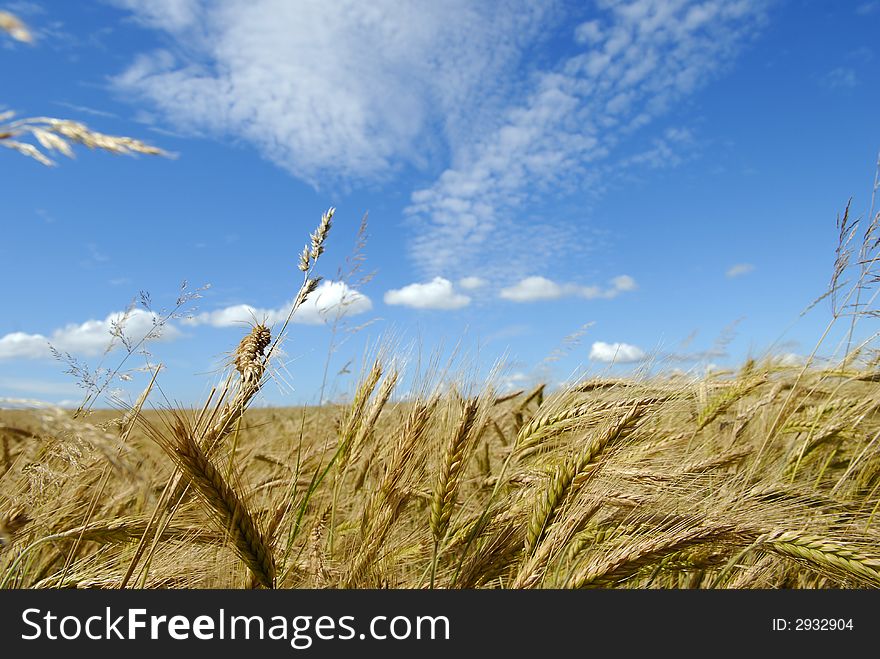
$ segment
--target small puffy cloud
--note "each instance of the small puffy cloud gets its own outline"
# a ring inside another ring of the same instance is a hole
[[[452,282],[442,277],[435,277],[432,281],[425,283],[416,283],[408,285],[400,289],[389,290],[384,296],[385,303],[391,305],[400,305],[420,309],[438,309],[449,310],[461,308],[468,305],[472,301],[470,297],[455,292]]]
[[[591,350],[589,356],[590,360],[606,363],[630,363],[642,361],[646,358],[646,353],[638,347],[627,343],[609,343],[598,341],[592,344]]]
[[[291,319],[292,323],[318,325],[336,317],[337,312],[340,316],[352,316],[369,311],[372,307],[372,302],[367,296],[347,286],[343,281],[322,282],[318,287],[297,310]],[[287,317],[293,304],[293,300],[275,309],[258,308],[245,304],[233,305],[213,311],[202,313],[188,320],[186,324],[197,325],[206,324],[216,327],[238,326],[255,322],[265,322],[272,324],[283,322]]]
[[[500,297],[517,302],[528,302],[540,300],[555,299],[561,297],[564,293],[563,287],[556,283],[546,278],[539,276],[532,276],[524,279],[513,286],[500,290]]]
[[[155,327],[160,318],[156,313],[140,309],[134,309],[128,312],[113,312],[102,320],[89,320],[80,324],[69,324],[56,330],[49,335],[14,332],[0,337],[0,359],[44,359],[51,358],[50,344],[60,351],[79,355],[90,356],[98,355],[105,351],[113,339],[118,327],[122,327],[125,335],[136,341],[149,335],[158,340],[172,340],[181,334],[173,325],[167,324],[159,328]]]
[[[566,296],[577,296],[589,299],[613,299],[621,293],[636,290],[637,284],[634,278],[628,275],[620,275],[612,279],[609,286],[604,288],[600,286],[585,286],[574,284],[560,284],[541,276],[533,276],[523,279],[514,285],[500,290],[500,297],[516,302],[530,302],[534,301],[556,299]]]
[[[462,288],[466,290],[474,290],[480,288],[484,286],[488,283],[485,279],[479,277],[473,276],[469,276],[463,278],[459,280],[458,285]]]
[[[195,325],[207,324],[216,327],[225,327],[262,321],[270,316],[274,317],[282,309],[274,310],[261,309],[245,304],[233,305],[209,312],[204,312],[186,320],[186,324]],[[290,305],[285,306],[289,311]]]
[[[740,263],[732,266],[727,270],[726,275],[729,278],[733,278],[749,274],[755,270],[755,265],[748,263]]]
[[[636,281],[633,277],[626,275],[620,275],[611,280],[613,290],[619,292],[626,292],[635,290],[637,287]]]

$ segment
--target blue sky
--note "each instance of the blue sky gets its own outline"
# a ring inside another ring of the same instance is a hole
[[[879,141],[880,1],[654,0],[575,2],[293,2],[286,0],[118,0],[74,2],[0,2],[26,22],[37,38],[29,45],[2,38],[4,89],[0,104],[18,115],[77,119],[102,132],[137,137],[175,153],[175,158],[121,157],[80,149],[50,169],[10,151],[0,155],[3,202],[0,211],[0,396],[76,402],[83,392],[48,349],[49,342],[93,367],[116,367],[124,353],[103,354],[111,322],[142,290],[150,292],[154,310],[172,308],[183,279],[193,288],[212,286],[150,346],[151,360],[166,366],[159,383],[168,398],[192,404],[203,395],[253,316],[282,318],[299,285],[297,254],[327,207],[338,209],[320,270],[327,282],[288,333],[285,367],[262,396],[270,405],[317,402],[329,353],[324,398],[345,396],[369,348],[390,339],[410,360],[457,345],[479,371],[504,358],[506,387],[563,381],[575,373],[626,372],[649,360],[696,373],[710,364],[732,366],[767,351],[793,359],[811,352],[830,316],[827,303],[800,319],[799,313],[828,286],[836,243],[835,219],[851,196],[855,213],[867,214]],[[337,273],[347,271],[363,213],[369,213],[362,269],[341,283]],[[145,374],[135,371],[109,387],[135,397]],[[149,330],[152,315],[138,310],[128,322],[132,337]],[[144,356],[133,356],[124,370],[144,366]]]

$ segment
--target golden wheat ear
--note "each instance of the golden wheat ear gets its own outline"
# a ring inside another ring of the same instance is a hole
[[[5,11],[0,11],[0,30],[7,32],[15,40],[27,43],[33,42],[33,36],[25,24],[13,14]]]
[[[170,433],[163,432],[150,425],[148,431],[154,440],[177,465],[185,479],[195,490],[211,518],[219,529],[228,534],[236,552],[252,573],[255,580],[265,588],[274,588],[275,574],[275,564],[270,544],[259,529],[256,519],[236,490],[206,456],[196,440],[192,430],[180,414],[173,412],[174,420]]]

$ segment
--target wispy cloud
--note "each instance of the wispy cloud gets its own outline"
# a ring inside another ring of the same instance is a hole
[[[87,254],[79,261],[79,265],[84,268],[95,268],[110,261],[111,257],[107,254],[101,251],[98,245],[94,243],[89,243],[85,245]]]
[[[78,324],[70,324],[55,330],[49,335],[14,332],[0,337],[0,359],[45,359],[52,358],[50,344],[59,351],[85,356],[92,356],[100,354],[106,350],[112,341],[117,327],[124,321],[124,331],[126,335],[138,340],[156,330],[156,323],[159,319],[158,314],[140,309],[135,309],[127,313],[115,311],[102,320],[91,320]],[[172,340],[180,336],[180,331],[171,324],[166,324],[159,329],[158,340]]]
[[[125,9],[133,10],[138,21],[145,25],[174,32],[179,32],[194,25],[201,16],[201,0],[110,0],[111,3]]]
[[[633,363],[643,361],[647,355],[641,348],[627,343],[609,343],[598,341],[592,344],[591,350],[589,356],[590,360],[605,363],[616,363],[620,364],[629,363]]]
[[[372,310],[372,302],[367,296],[349,287],[343,282],[322,282],[318,287],[297,310],[290,321],[294,323],[313,325],[323,324],[336,318],[357,315]],[[210,325],[216,327],[240,326],[256,322],[265,322],[272,324],[283,322],[289,314],[293,304],[293,300],[274,309],[256,307],[246,304],[233,305],[208,312],[203,312],[183,322],[189,325]]]
[[[752,264],[748,263],[741,263],[731,266],[726,272],[726,276],[729,278],[734,278],[746,275],[754,271],[756,267]]]
[[[413,193],[408,211],[418,227],[412,246],[413,259],[427,274],[484,260],[486,250],[494,243],[514,263],[527,264],[535,260],[509,257],[513,249],[522,250],[524,257],[544,245],[560,244],[570,234],[563,221],[538,227],[520,210],[540,202],[549,188],[559,192],[572,187],[601,189],[603,175],[626,159],[625,139],[667,112],[679,99],[693,93],[732,60],[741,44],[754,35],[764,16],[764,3],[759,0],[732,1],[640,0],[631,2],[603,0],[601,17],[577,28],[573,34],[583,51],[535,77],[535,83],[522,102],[512,102],[504,112],[504,122],[482,138],[453,154],[453,164],[431,185]],[[641,157],[651,167],[673,158],[669,150],[679,133],[657,143]],[[566,241],[567,251],[578,244]],[[494,240],[503,230],[504,240]]]
[[[391,305],[397,305],[420,309],[432,309],[451,310],[461,308],[468,305],[471,301],[471,297],[456,292],[451,281],[441,277],[436,277],[431,282],[410,284],[400,289],[390,290],[384,294],[385,303]]]
[[[880,1],[876,0],[871,0],[864,2],[860,3],[856,8],[856,13],[863,16],[871,14],[877,12],[880,8]]]
[[[577,296],[589,299],[612,299],[624,292],[632,291],[637,289],[637,283],[633,277],[626,275],[621,275],[612,279],[607,287],[578,285],[569,283],[561,284],[541,276],[533,276],[524,278],[512,286],[501,289],[498,295],[502,298],[516,302],[530,302],[542,300],[550,300],[568,296]]]
[[[144,25],[161,30],[184,47],[142,54],[115,82],[119,88],[145,99],[178,128],[243,139],[255,145],[264,156],[305,180],[382,177],[402,163],[424,164],[425,148],[444,149],[443,141],[431,145],[425,140],[429,128],[441,126],[448,144],[468,139],[475,130],[473,118],[493,117],[495,92],[506,84],[504,75],[522,54],[522,47],[540,33],[555,4],[510,0],[489,4],[460,0],[413,3],[379,0],[367,3],[323,3],[258,0],[217,3],[187,1],[117,0],[116,4],[131,11]]]
[[[853,88],[858,84],[858,79],[854,70],[847,67],[836,67],[821,77],[821,83],[826,87],[830,89]]]
[[[426,279],[465,267],[478,277],[505,270],[524,276],[562,243],[570,256],[587,249],[590,240],[580,218],[543,217],[540,206],[551,188],[556,196],[574,190],[599,194],[610,176],[624,167],[675,165],[692,139],[686,128],[672,129],[640,149],[627,140],[707,82],[732,61],[742,44],[758,32],[767,0],[599,0],[596,18],[572,28],[568,36],[578,53],[540,69],[519,66],[529,47],[571,18],[571,8],[560,2],[450,0],[446,2],[303,3],[286,0],[259,0],[213,3],[197,0],[115,0],[145,26],[163,31],[170,48],[141,54],[114,80],[117,88],[144,102],[173,129],[250,142],[268,159],[308,182],[388,178],[410,165],[439,175],[412,194],[406,214],[411,224],[410,257]]]

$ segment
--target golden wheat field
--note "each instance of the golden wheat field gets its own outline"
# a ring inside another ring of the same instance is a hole
[[[150,386],[135,406],[120,411],[74,412],[50,408],[4,410],[0,419],[2,458],[0,465],[0,582],[3,588],[847,588],[880,587],[880,532],[876,516],[880,502],[880,395],[877,366],[853,350],[836,366],[788,366],[773,360],[746,362],[737,372],[694,378],[679,375],[621,379],[587,379],[549,393],[545,387],[498,396],[490,385],[458,379],[441,387],[448,374],[435,363],[406,397],[394,395],[403,374],[386,353],[368,362],[350,403],[307,408],[247,409],[265,382],[275,346],[270,329],[256,324],[229,358],[227,376],[198,409],[148,409]],[[303,255],[304,296],[311,286],[309,254]]]

